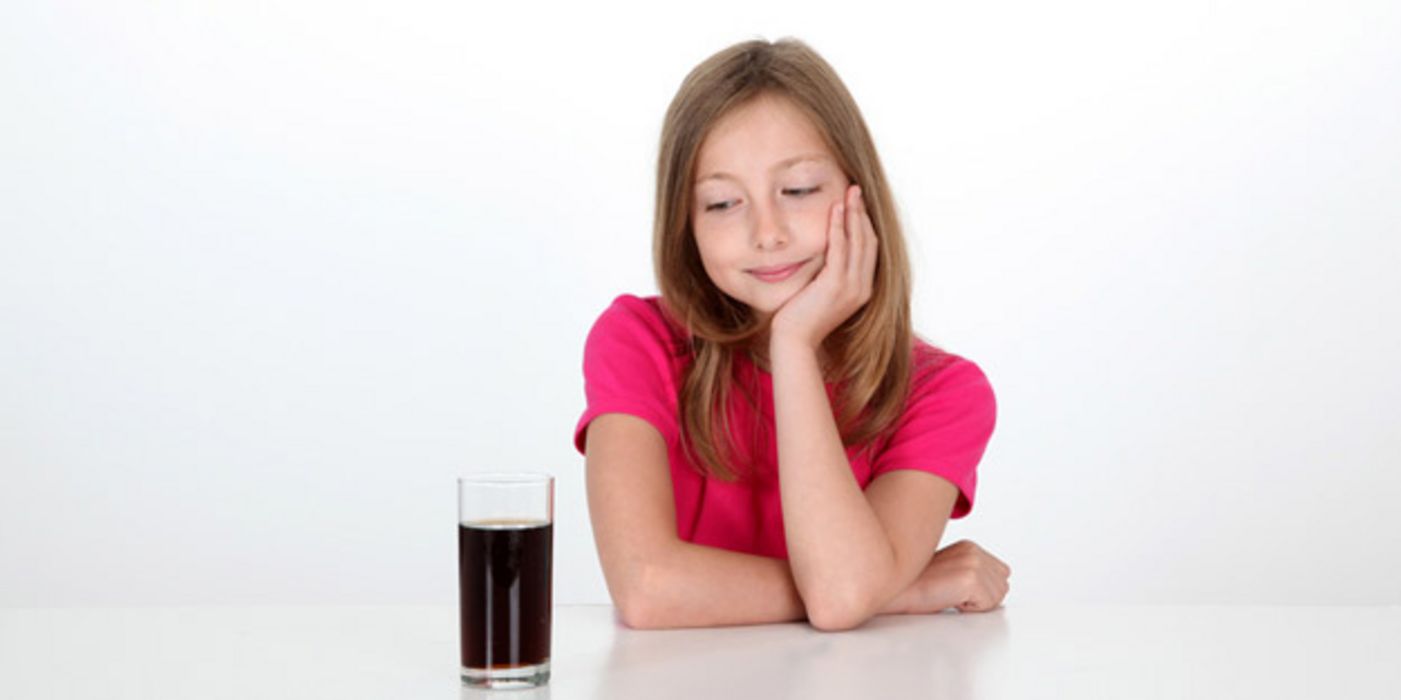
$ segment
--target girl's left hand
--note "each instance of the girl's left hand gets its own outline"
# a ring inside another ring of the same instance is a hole
[[[858,185],[847,187],[843,203],[834,204],[829,219],[829,239],[823,268],[810,282],[776,312],[772,322],[770,343],[797,342],[815,351],[829,334],[864,305],[871,297],[877,256],[877,239]]]
[[[881,612],[910,614],[933,613],[956,607],[960,612],[985,612],[999,607],[1009,592],[1010,567],[990,552],[970,540],[962,540],[937,551],[915,581],[887,605]]]

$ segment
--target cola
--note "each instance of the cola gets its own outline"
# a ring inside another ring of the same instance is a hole
[[[545,664],[550,658],[552,587],[552,522],[496,519],[465,522],[459,525],[460,609],[461,617],[461,661],[464,669],[500,670],[522,668]]]

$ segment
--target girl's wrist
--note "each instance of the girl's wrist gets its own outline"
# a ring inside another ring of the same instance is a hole
[[[822,374],[822,368],[817,350],[803,342],[795,340],[781,340],[777,338],[771,338],[769,345],[769,358],[770,372],[775,373],[779,372],[781,368],[789,372],[809,365],[816,374]]]
[[[807,353],[816,354],[816,346],[796,336],[783,334],[775,332],[769,338],[769,352],[771,359],[783,353],[790,355],[797,353]]]
[[[908,587],[886,603],[879,612],[879,614],[911,614],[916,607],[915,602],[915,598],[917,594],[916,587],[917,586],[913,585]]]

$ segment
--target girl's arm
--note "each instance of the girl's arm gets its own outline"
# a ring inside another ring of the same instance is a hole
[[[773,343],[771,347],[782,513],[791,570],[814,627],[831,630],[857,627],[872,615],[922,607],[908,596],[937,545],[957,496],[957,488],[947,481],[923,472],[897,471],[879,477],[863,492],[853,473],[840,438],[815,352],[806,346]]]
[[[718,548],[679,541],[671,545],[651,573],[642,602],[623,620],[630,628],[655,629],[745,625],[808,620],[808,614],[794,581],[789,563],[785,560],[735,552]],[[881,614],[911,613],[915,590],[911,588],[884,605]]]
[[[648,629],[755,624],[806,620],[808,614],[788,561],[688,543],[676,537],[674,505],[664,439],[650,423],[628,414],[603,414],[589,425],[586,443],[586,476],[589,507],[595,539],[609,592],[627,626]],[[881,612],[912,612],[915,592],[912,588],[888,603]]]
[[[655,427],[639,417],[618,413],[600,415],[589,425],[585,443],[587,496],[594,537],[609,592],[625,625],[637,628],[694,627],[804,620],[806,613],[785,561],[686,543],[676,535],[675,509],[665,441]]]
[[[775,313],[769,335],[769,358],[772,368],[781,500],[789,559],[795,582],[807,606],[810,620],[819,629],[846,629],[863,623],[914,582],[938,543],[958,493],[953,484],[932,474],[903,470],[876,477],[863,493],[849,465],[826,391],[818,353],[828,335],[871,299],[879,244],[857,187],[852,185],[831,212],[824,266],[820,273]]]

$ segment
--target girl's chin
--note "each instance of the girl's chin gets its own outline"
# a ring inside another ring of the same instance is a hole
[[[794,296],[796,292],[781,295],[769,294],[745,303],[759,318],[768,318],[778,311],[788,301]]]
[[[786,302],[788,298],[778,299],[766,295],[762,296],[751,295],[741,296],[725,294],[732,300],[741,304],[757,317],[763,319],[770,317]]]
[[[811,279],[795,276],[778,284],[747,280],[748,284],[735,291],[742,291],[742,295],[725,291],[726,296],[744,305],[760,318],[766,318],[775,313],[801,290]]]

